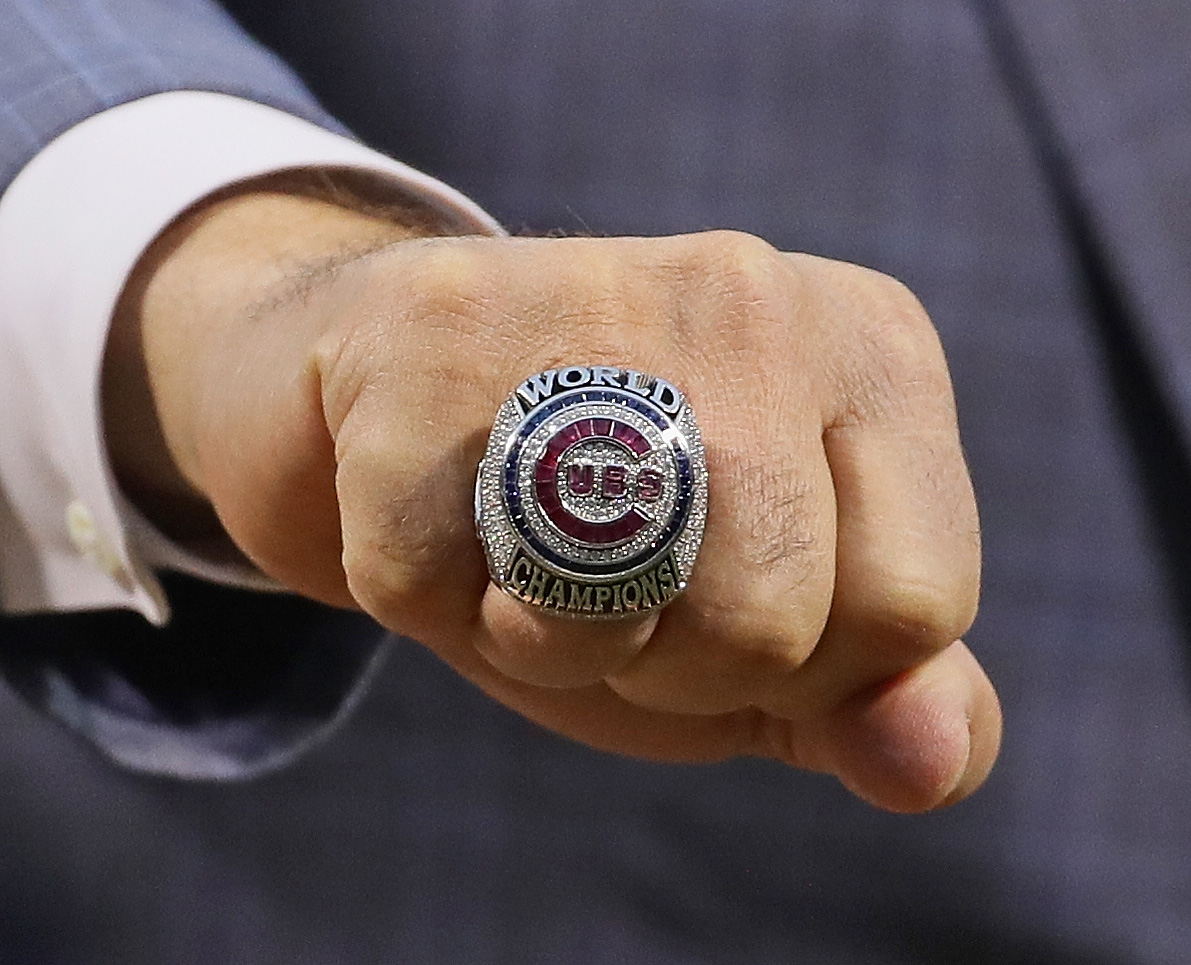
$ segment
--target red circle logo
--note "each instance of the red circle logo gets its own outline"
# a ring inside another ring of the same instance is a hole
[[[611,547],[632,538],[652,520],[645,509],[663,495],[663,477],[655,468],[639,465],[653,450],[647,438],[633,426],[613,418],[581,418],[564,426],[550,438],[536,463],[534,475],[535,493],[540,510],[559,532],[577,542],[598,547]]]

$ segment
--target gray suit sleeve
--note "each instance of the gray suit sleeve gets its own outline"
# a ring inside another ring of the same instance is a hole
[[[327,114],[280,59],[248,36],[220,6],[204,0],[0,0],[0,194],[32,157],[54,137],[88,117],[120,103],[171,90],[211,90],[265,103],[342,133],[342,128]]]
[[[119,612],[0,617],[0,675],[31,704],[87,738],[102,754],[132,769],[189,778],[226,779],[249,777],[284,765],[334,729],[362,693],[386,648],[384,634],[366,618],[294,598],[237,592],[168,574],[163,581],[175,614],[169,626],[157,630],[135,614]],[[264,103],[341,132],[281,60],[253,40],[216,4],[199,0],[0,0],[0,193],[51,139],[88,117],[120,103],[172,90],[210,90]]]

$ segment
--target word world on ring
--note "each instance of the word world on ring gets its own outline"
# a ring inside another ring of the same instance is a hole
[[[665,380],[630,369],[601,366],[570,366],[542,372],[523,381],[499,409],[477,477],[475,505],[476,524],[494,583],[526,604],[561,614],[595,619],[631,616],[665,605],[685,589],[701,543],[707,509],[707,478],[704,449],[694,416],[681,391]]]

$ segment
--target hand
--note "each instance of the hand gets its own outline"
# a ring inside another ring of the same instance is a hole
[[[1001,720],[994,690],[960,639],[975,615],[979,577],[979,524],[960,446],[946,365],[934,331],[916,300],[896,282],[868,270],[777,250],[748,235],[721,232],[661,239],[416,239],[380,219],[302,197],[261,191],[237,194],[188,217],[154,247],[122,307],[109,356],[106,399],[113,456],[129,489],[163,514],[198,519],[208,503],[239,548],[263,569],[299,592],[339,605],[360,606],[392,630],[417,639],[497,699],[549,727],[599,748],[660,759],[702,761],[750,753],[833,774],[877,806],[913,812],[960,800],[983,782],[997,754]],[[684,389],[699,418],[707,449],[711,501],[704,544],[687,592],[663,611],[630,621],[584,623],[534,611],[490,587],[471,515],[473,480],[497,406],[525,376],[560,364],[621,365],[661,374]],[[151,397],[157,445],[122,439],[119,414],[145,410]]]

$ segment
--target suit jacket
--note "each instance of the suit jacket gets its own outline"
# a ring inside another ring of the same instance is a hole
[[[866,263],[905,279],[933,313],[950,358],[987,540],[983,609],[969,640],[1002,693],[1007,724],[1002,760],[985,789],[952,811],[911,820],[873,812],[825,779],[750,761],[709,768],[663,767],[602,756],[540,731],[468,689],[414,644],[400,643],[352,721],[289,770],[249,785],[189,785],[118,771],[13,696],[0,697],[0,961],[53,962],[925,963],[1178,965],[1191,959],[1191,694],[1188,675],[1187,432],[1191,409],[1191,15],[1178,0],[677,0],[496,4],[479,0],[342,0],[332,6],[297,0],[284,6],[237,2],[235,16],[293,63],[334,114],[372,142],[457,185],[516,228],[649,233],[732,225],[779,244]],[[63,679],[72,693],[151,716],[174,730],[232,720],[258,734],[277,694],[301,693],[297,653],[320,663],[337,614],[294,611],[176,580],[174,641],[183,661],[145,666],[164,643],[98,616],[4,622],[0,639],[16,689],[44,707]],[[14,103],[37,139],[106,103],[177,82],[232,91],[320,116],[290,78],[202,3],[129,3],[116,11],[81,3],[34,31],[39,69],[71,97],[13,92],[13,73],[0,71],[0,142],[12,168]],[[231,672],[188,673],[210,638],[267,655]],[[33,0],[9,5],[32,23]],[[0,64],[15,49],[0,33]]]

